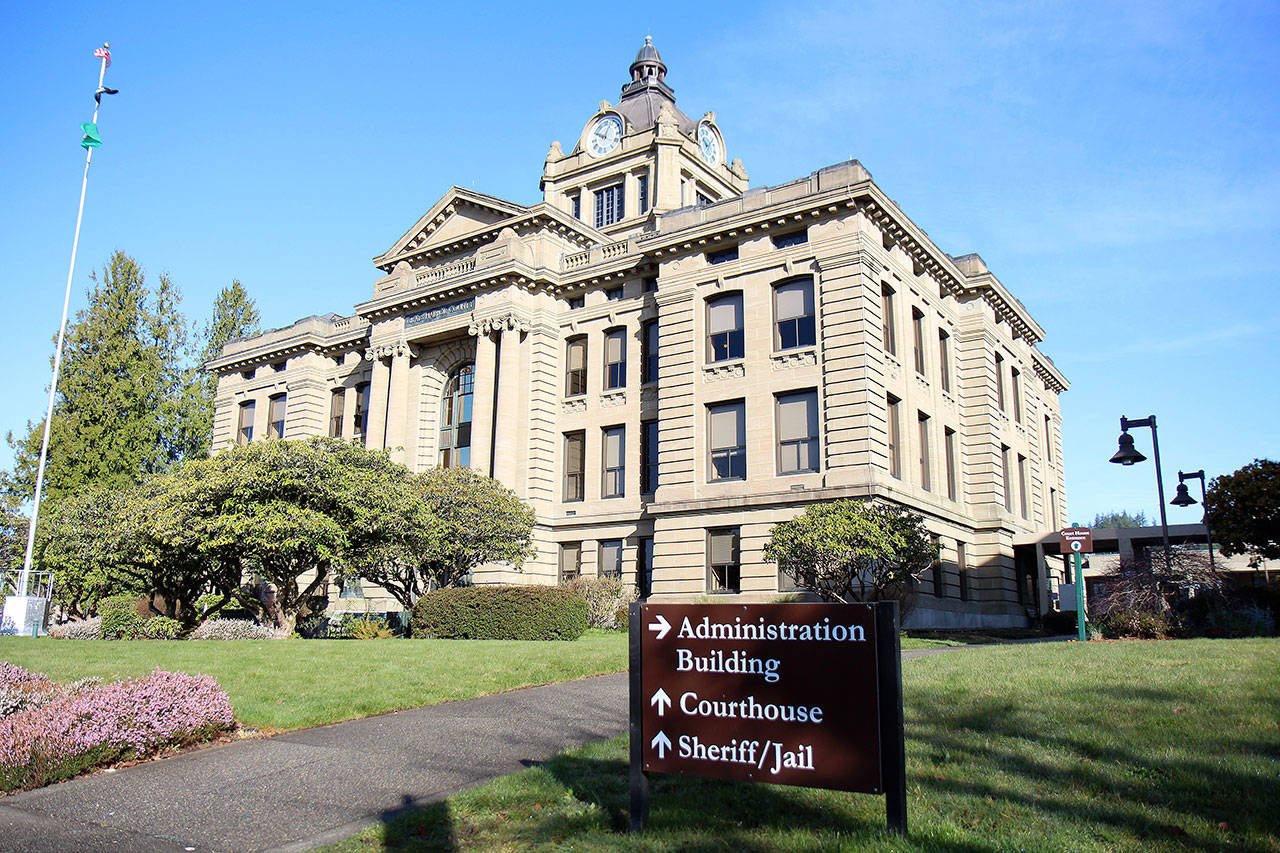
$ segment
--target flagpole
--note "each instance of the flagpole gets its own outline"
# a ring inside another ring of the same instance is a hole
[[[61,319],[57,341],[47,410],[43,428],[43,436],[36,477],[33,508],[29,526],[24,562],[19,583],[19,596],[27,597],[29,585],[44,476],[50,440],[51,423],[60,371],[64,339],[77,254],[91,159],[94,146],[86,145],[86,157]],[[96,126],[101,103],[100,94],[103,90],[106,69],[110,61],[109,44],[104,42],[101,58],[98,88],[92,122]]]

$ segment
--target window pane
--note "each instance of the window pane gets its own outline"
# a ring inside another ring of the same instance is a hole
[[[816,392],[805,392],[801,393],[778,396],[778,424],[779,438],[784,441],[817,437],[817,417]]]
[[[709,333],[715,334],[733,331],[741,328],[742,298],[740,294],[737,294],[718,299],[708,303],[708,315]]]
[[[711,444],[713,448],[722,448],[733,447],[744,444],[743,438],[744,426],[744,407],[742,403],[711,407]]]

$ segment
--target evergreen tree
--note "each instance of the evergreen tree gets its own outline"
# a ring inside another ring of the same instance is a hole
[[[211,444],[217,376],[204,368],[209,361],[220,356],[224,345],[231,340],[255,334],[259,331],[259,313],[253,300],[238,280],[233,280],[232,284],[221,291],[215,301],[212,319],[197,336],[203,345],[196,354],[197,361],[188,371],[178,402],[182,416],[177,432],[180,454],[184,458],[202,458],[208,455]]]
[[[179,310],[180,294],[168,277],[161,275],[154,295],[148,290],[142,270],[132,258],[117,250],[99,276],[94,274],[86,308],[78,312],[66,333],[45,474],[45,494],[51,500],[89,483],[113,490],[136,484],[147,474],[166,469],[181,455],[181,442],[175,439],[175,427],[182,417],[175,400],[181,396],[187,340],[185,321]],[[8,439],[15,452],[14,469],[3,477],[0,487],[10,500],[24,501],[32,497],[44,422],[29,425],[26,437]]]

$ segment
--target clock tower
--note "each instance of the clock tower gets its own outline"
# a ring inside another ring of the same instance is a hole
[[[622,87],[620,102],[614,106],[604,100],[583,127],[572,149],[566,153],[558,141],[551,144],[541,181],[544,201],[615,237],[646,230],[655,214],[690,206],[708,205],[743,193],[748,187],[748,176],[740,160],[727,161],[724,140],[712,111],[695,122],[676,106],[674,90],[666,83],[667,69],[649,36],[629,68],[631,80]]]

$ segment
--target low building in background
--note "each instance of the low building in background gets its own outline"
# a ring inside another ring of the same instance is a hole
[[[789,590],[787,580],[761,556],[772,525],[816,502],[845,497],[890,499],[924,515],[940,543],[942,559],[925,574],[911,624],[940,627],[1025,625],[1049,606],[1048,589],[1037,563],[1016,561],[1013,544],[1056,529],[1067,519],[1058,396],[1068,383],[1038,346],[1045,332],[976,254],[948,255],[905,215],[856,160],[826,167],[783,185],[750,189],[742,161],[732,158],[713,111],[694,119],[678,108],[659,53],[646,38],[616,105],[601,102],[568,148],[552,142],[541,175],[542,202],[526,206],[455,186],[373,262],[384,274],[350,316],[326,314],[229,344],[211,366],[219,375],[214,448],[267,438],[327,435],[365,442],[418,471],[434,465],[469,465],[514,489],[536,511],[538,556],[518,574],[498,566],[476,574],[476,582],[556,583],[579,575],[619,575],[657,599],[769,600]]]

